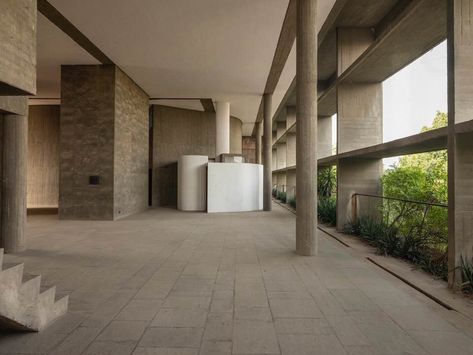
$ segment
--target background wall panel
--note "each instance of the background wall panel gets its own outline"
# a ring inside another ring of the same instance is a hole
[[[29,106],[28,131],[28,158],[27,191],[27,208],[58,208],[59,184],[59,135],[60,105],[39,105],[37,106]]]

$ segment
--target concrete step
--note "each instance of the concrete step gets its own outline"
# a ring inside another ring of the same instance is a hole
[[[0,326],[13,330],[32,331],[39,331],[45,328],[52,322],[67,312],[68,302],[68,296],[62,297],[56,300],[56,286],[48,287],[41,286],[41,276],[23,274],[24,268],[24,264],[18,264],[4,265],[0,264]],[[3,259],[3,250],[0,250],[0,260]]]

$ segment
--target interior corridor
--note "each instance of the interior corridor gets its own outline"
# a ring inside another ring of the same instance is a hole
[[[28,221],[28,251],[14,255],[5,255],[6,262],[25,262],[26,272],[41,274],[46,285],[56,285],[59,294],[70,294],[69,312],[43,332],[26,334],[2,333],[0,337],[0,353],[5,354],[166,354],[199,355],[208,354],[410,354],[471,354],[473,350],[473,322],[455,311],[448,311],[379,268],[351,253],[349,249],[321,232],[319,256],[313,257],[299,257],[294,252],[295,215],[275,204],[272,212],[227,214],[184,213],[169,209],[155,209],[114,222],[72,221],[59,221],[56,216],[29,216]]]

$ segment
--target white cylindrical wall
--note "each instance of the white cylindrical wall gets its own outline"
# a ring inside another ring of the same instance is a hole
[[[216,105],[216,158],[218,158],[220,154],[226,154],[230,153],[230,102],[217,102]]]
[[[179,157],[178,164],[178,209],[182,211],[205,211],[207,198],[206,192],[207,188],[207,176],[206,167],[208,163],[208,156],[184,155]]]

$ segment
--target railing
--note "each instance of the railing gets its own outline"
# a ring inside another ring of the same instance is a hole
[[[396,198],[371,194],[355,193],[352,197],[352,209],[351,224],[352,232],[362,236],[377,247],[379,252],[407,259],[438,276],[445,279],[447,271],[447,266],[446,262],[448,241],[448,204],[433,202],[426,202],[409,199]]]

